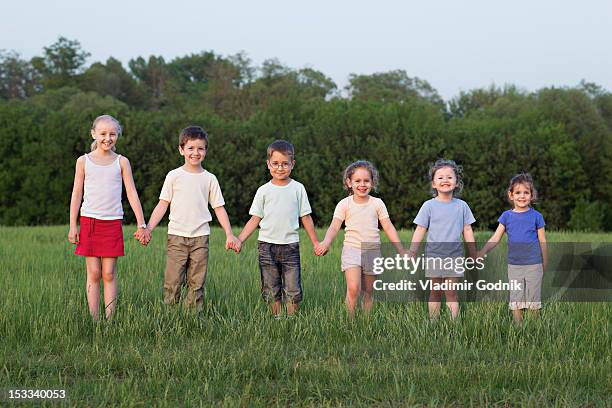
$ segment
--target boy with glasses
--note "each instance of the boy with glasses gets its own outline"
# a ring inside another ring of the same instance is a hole
[[[238,244],[233,247],[238,253],[243,243],[259,225],[259,264],[263,298],[271,305],[271,312],[278,318],[281,312],[281,299],[285,300],[288,316],[294,315],[303,296],[300,272],[299,233],[299,220],[301,220],[305,230],[315,248],[319,244],[311,215],[311,210],[306,191],[302,184],[289,177],[295,164],[293,144],[283,140],[277,140],[267,147],[267,163],[272,179],[258,189],[249,212],[252,217],[247,223],[238,237]]]

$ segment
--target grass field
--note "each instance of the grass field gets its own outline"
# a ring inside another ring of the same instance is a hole
[[[68,397],[63,403],[70,406],[120,406],[297,405],[445,405],[612,406],[612,303],[548,303],[538,320],[528,320],[520,327],[513,327],[506,303],[465,303],[459,320],[451,323],[446,315],[438,322],[429,322],[424,303],[376,303],[373,314],[348,320],[343,303],[345,287],[339,268],[340,236],[329,255],[316,259],[308,242],[303,238],[301,271],[306,297],[299,315],[292,319],[273,320],[260,298],[256,240],[253,236],[239,256],[223,250],[224,235],[220,229],[213,229],[204,311],[198,314],[161,304],[161,290],[165,260],[165,230],[158,229],[148,249],[127,238],[134,228],[125,228],[127,256],[119,260],[120,299],[114,321],[93,323],[87,312],[84,259],[72,255],[72,246],[66,241],[67,227],[0,228],[0,384],[3,394],[0,405],[7,405],[7,389],[65,389]],[[612,235],[548,234],[549,240],[612,241]],[[402,238],[408,240],[411,231],[403,231]]]

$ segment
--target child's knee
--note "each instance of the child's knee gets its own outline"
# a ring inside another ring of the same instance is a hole
[[[347,293],[349,297],[355,298],[359,296],[361,289],[360,284],[348,284],[347,287]]]
[[[458,296],[457,297],[457,292],[453,290],[449,291],[445,291],[445,295],[447,303],[450,302],[457,302]]]
[[[113,269],[109,269],[111,270],[102,270],[102,278],[104,282],[110,282],[114,281],[115,277],[115,270]]]
[[[91,282],[98,282],[100,281],[102,277],[102,273],[101,268],[97,267],[88,267],[87,270],[87,280]]]

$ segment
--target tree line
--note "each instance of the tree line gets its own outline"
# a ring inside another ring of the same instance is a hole
[[[525,170],[533,175],[540,198],[535,207],[544,214],[549,228],[593,231],[612,230],[612,94],[600,86],[584,81],[574,87],[552,87],[529,92],[510,86],[468,90],[445,102],[428,82],[399,70],[369,75],[350,74],[348,84],[342,91],[326,74],[310,68],[292,69],[271,58],[256,67],[244,53],[226,57],[209,51],[165,61],[163,57],[133,58],[125,66],[114,58],[86,65],[89,55],[77,41],[61,37],[41,54],[26,61],[16,51],[0,51],[0,225],[66,224],[76,158],[89,150],[91,121],[104,112],[119,118],[125,129],[117,144],[118,151],[129,158],[146,215],[155,207],[166,172],[182,164],[177,148],[179,130],[190,124],[200,124],[210,133],[210,146],[204,165],[219,178],[232,223],[239,225],[248,220],[248,210],[257,187],[269,180],[264,158],[267,144],[280,137],[296,145],[295,178],[306,186],[318,226],[329,223],[336,203],[344,196],[341,177],[344,167],[358,158],[372,161],[381,172],[377,195],[384,200],[397,227],[409,228],[422,202],[430,197],[427,175],[428,165],[440,157],[455,159],[463,168],[465,187],[462,198],[469,203],[477,219],[477,228],[494,228],[502,211],[508,207],[504,192],[512,175]],[[126,210],[126,222],[134,222],[132,213]]]

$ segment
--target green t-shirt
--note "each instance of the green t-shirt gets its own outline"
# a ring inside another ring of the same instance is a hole
[[[304,185],[292,179],[286,186],[273,185],[271,181],[263,185],[257,191],[248,214],[262,218],[260,224],[260,228],[258,240],[265,242],[277,244],[286,244],[299,242],[299,218],[307,215],[312,212]]]

